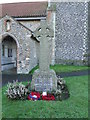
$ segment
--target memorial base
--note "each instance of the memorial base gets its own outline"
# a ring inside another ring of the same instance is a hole
[[[46,91],[44,92],[51,91],[55,90],[56,92],[57,86],[57,79],[56,74],[54,70],[44,71],[40,71],[39,69],[35,71],[33,75],[31,85],[31,89],[37,91],[44,91],[42,92]]]

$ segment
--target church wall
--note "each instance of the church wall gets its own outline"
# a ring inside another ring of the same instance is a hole
[[[37,30],[36,29],[40,24],[40,20],[35,20],[37,21],[31,20],[29,21],[19,21],[19,22],[28,28],[33,31]]]
[[[33,50],[34,52],[33,48],[35,47],[35,43],[34,43],[35,41],[31,39],[31,31],[28,30],[21,25],[16,21],[15,21],[11,18],[8,16],[5,17],[0,20],[0,24],[2,24],[2,29],[0,26],[0,35],[6,36],[4,35],[9,35],[14,38],[15,38],[15,39],[17,42],[17,47],[18,45],[17,50],[17,73],[25,74],[29,72],[35,65],[36,67],[37,62],[37,58],[35,57],[33,57]],[[11,30],[7,32],[5,26],[5,20],[6,20],[9,19],[11,20]],[[2,39],[0,37],[0,43],[2,43]]]
[[[22,24],[33,31],[35,31],[37,27],[41,26],[40,25],[40,21],[38,20],[36,21],[20,21],[21,25]],[[55,48],[55,44],[54,46],[55,42],[55,38],[53,38],[52,40],[51,38],[50,51],[50,64],[54,64],[55,62],[55,50],[54,52]],[[50,25],[50,26],[53,30],[54,32],[55,30],[54,31],[55,28],[55,23],[53,22],[55,22],[54,18],[55,14],[55,11],[49,11],[50,15],[47,15],[47,19]],[[38,59],[37,57],[38,60],[37,61],[39,60],[39,54],[41,53],[37,52],[39,51],[39,45],[36,41],[35,44],[36,42],[36,48],[37,50],[36,49],[37,55]],[[49,17],[48,18],[48,16],[49,16]]]
[[[39,43],[35,41],[36,50],[37,62],[39,65],[39,61],[40,49],[40,43]]]
[[[56,4],[56,18],[55,35],[55,62],[61,64],[69,64],[82,65],[87,64],[85,60],[86,59],[85,57],[87,46],[87,31],[88,13],[88,3],[82,2],[61,2]]]
[[[87,34],[89,34],[87,29],[88,19],[88,3],[82,2],[62,2],[56,4],[56,11],[49,11],[49,16],[47,16],[48,21],[51,23],[51,26],[54,31],[54,39],[52,39],[51,48],[50,46],[51,53],[50,51],[51,60],[51,64],[57,63],[60,64],[66,64],[79,65],[83,65],[87,64],[87,53],[88,41]],[[39,60],[39,53],[40,55],[39,49],[40,47],[38,42],[37,42],[32,38],[31,37],[31,31],[35,31],[38,26],[40,25],[40,21],[39,20],[35,21],[32,20],[28,21],[19,21],[21,24],[20,24],[9,16],[3,17],[5,18],[0,19],[0,46],[2,42],[2,40],[1,36],[9,35],[14,38],[15,38],[15,41],[17,41],[17,65],[17,72],[20,73],[28,73],[32,68],[36,66]],[[9,19],[11,20],[11,29],[10,31],[6,31],[5,24],[5,20],[6,20]],[[30,29],[32,30],[30,31],[21,25],[22,24],[25,26]],[[1,48],[0,50],[1,52]]]
[[[31,57],[30,64],[30,70],[36,66],[39,62],[39,53],[40,55],[39,49],[40,45],[39,47],[39,42],[35,41],[32,37],[31,39],[33,40],[29,42],[31,43],[29,43],[30,45],[30,49],[31,47],[30,52],[30,59]],[[40,24],[40,20],[35,20],[37,21],[31,20],[29,21],[19,21],[19,22],[28,28],[32,31],[35,31],[36,29]]]
[[[37,48],[36,41],[32,39],[29,43],[30,47],[30,69],[29,67],[30,70],[34,68],[38,63],[37,50]],[[39,44],[39,43],[38,42],[38,44]]]
[[[52,10],[51,11],[50,10],[47,12],[47,18],[46,18],[50,26],[53,30],[54,31],[54,38],[53,39],[51,39],[51,45],[50,45],[50,64],[54,65],[55,64],[55,11],[52,11]],[[35,22],[34,20],[30,20],[30,21],[19,21],[22,24],[33,31],[35,31],[38,26],[40,26],[40,20],[36,20]],[[38,48],[37,48],[38,49]],[[38,53],[37,53],[38,54]],[[39,55],[38,55],[39,56]],[[39,58],[38,58],[39,59]]]
[[[90,65],[90,2],[89,0],[88,9],[88,46],[87,53],[89,53],[85,56],[87,56],[89,67]]]
[[[47,19],[49,23],[50,27],[53,31],[54,32],[54,36],[51,40],[50,51],[50,64],[53,65],[55,64],[55,17],[56,15],[55,10],[48,10],[47,17]]]

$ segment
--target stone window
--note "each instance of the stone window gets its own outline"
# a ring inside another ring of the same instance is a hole
[[[6,31],[9,31],[11,28],[11,21],[10,20],[6,20]]]
[[[2,56],[5,56],[5,47],[6,46],[2,45]]]
[[[8,49],[8,57],[12,57],[12,49]]]

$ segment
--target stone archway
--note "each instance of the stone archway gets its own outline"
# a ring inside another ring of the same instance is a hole
[[[1,46],[0,44],[1,51],[0,49],[1,63],[0,61],[1,65],[1,71],[6,71],[12,69],[17,71],[15,71],[17,74],[18,64],[18,58],[19,60],[18,52],[19,44],[15,37],[12,35],[7,34],[3,34],[2,37],[2,39],[0,39]]]

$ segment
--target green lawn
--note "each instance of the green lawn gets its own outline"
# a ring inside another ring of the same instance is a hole
[[[7,86],[3,87],[2,97],[3,101],[2,103],[3,111],[3,118],[87,118],[88,116],[88,76],[82,76],[80,77],[70,77],[64,78],[69,89],[70,93],[70,98],[66,100],[62,101],[31,101],[25,100],[27,101],[19,101],[21,100],[14,101],[8,99],[5,94],[6,87]]]
[[[57,64],[53,66],[50,66],[50,68],[55,70],[56,73],[63,72],[69,72],[74,71],[85,70],[90,69],[90,67],[86,66],[77,66],[65,65],[61,65]],[[30,73],[31,74],[33,74],[34,71],[40,67],[38,66],[37,66],[31,70]]]

